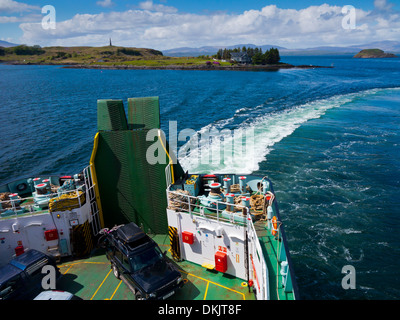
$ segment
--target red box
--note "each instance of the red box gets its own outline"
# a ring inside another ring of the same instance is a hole
[[[16,256],[18,256],[24,253],[24,248],[21,244],[19,247],[18,245],[15,249]]]
[[[44,233],[46,241],[48,241],[57,240],[58,238],[58,234],[57,229],[53,229],[51,230],[46,230]]]
[[[194,240],[194,238],[193,233],[186,231],[185,230],[182,234],[182,238],[184,243],[193,244]]]
[[[225,273],[227,270],[227,253],[219,251],[215,254],[215,268],[217,271]]]

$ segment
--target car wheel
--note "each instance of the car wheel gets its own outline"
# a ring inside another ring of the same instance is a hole
[[[144,300],[144,298],[142,294],[138,289],[135,294],[136,300]]]
[[[120,279],[120,276],[119,271],[115,264],[112,264],[112,268],[114,276],[118,279]]]

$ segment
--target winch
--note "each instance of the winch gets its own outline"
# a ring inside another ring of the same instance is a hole
[[[213,182],[208,185],[210,187],[210,191],[208,195],[209,196],[203,195],[198,197],[200,201],[201,204],[209,208],[217,208],[217,202],[225,202],[224,197],[221,191],[221,184],[217,182]],[[223,209],[227,206],[225,205],[220,203],[219,205],[218,203],[218,209]]]

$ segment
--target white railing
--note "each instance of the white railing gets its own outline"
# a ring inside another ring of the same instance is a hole
[[[248,208],[244,206],[235,204],[231,204],[226,202],[220,201],[211,201],[216,207],[208,207],[198,203],[200,198],[179,192],[177,191],[167,190],[167,194],[168,208],[174,210],[179,211],[183,211],[188,213],[202,216],[219,221],[223,221],[233,223],[238,223],[245,224]],[[229,208],[231,210],[226,210]]]
[[[249,272],[252,276],[251,280],[252,279],[254,283],[253,286],[256,290],[256,296],[258,300],[269,300],[269,289],[268,274],[268,270],[261,246],[259,242],[257,234],[251,219],[248,219],[247,222],[248,244],[248,250]]]
[[[43,208],[38,205],[35,201],[33,194],[32,196],[23,198],[11,199],[0,201],[0,219],[12,216],[26,214],[36,214],[46,212],[48,211],[48,205],[43,205],[42,204]],[[82,190],[83,186],[79,186],[78,188],[71,190],[62,190],[58,193],[40,194],[40,201],[44,203],[48,202],[52,199],[54,199],[66,194],[70,194],[76,193],[76,197],[71,197],[71,199],[78,199],[78,203],[80,208],[82,205],[80,197],[83,195],[78,192],[85,192]],[[28,203],[24,204],[22,203],[29,201]],[[42,210],[37,210],[40,208]]]
[[[244,206],[220,201],[213,201],[214,207],[210,208],[198,203],[199,198],[190,195],[175,191],[167,190],[168,208],[177,211],[185,212],[191,215],[193,214],[220,221],[239,224],[246,228],[248,237],[248,252],[247,250],[249,274],[254,283],[254,287],[256,290],[256,296],[258,300],[269,300],[268,270],[259,240],[251,218],[249,208]],[[225,210],[228,205],[230,210]]]
[[[172,184],[171,169],[171,163],[169,163],[166,167],[165,169],[166,183],[167,188]]]
[[[90,205],[92,221],[92,230],[94,235],[97,235],[100,230],[102,229],[101,226],[100,221],[98,203],[97,205],[96,195],[95,184],[92,177],[93,177],[92,166],[90,165],[83,170],[84,180],[86,188],[87,196],[88,197],[87,201],[89,201]]]

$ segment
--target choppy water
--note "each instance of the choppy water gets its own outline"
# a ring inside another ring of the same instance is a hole
[[[334,65],[333,69],[287,70],[272,72],[117,70],[85,70],[67,69],[51,66],[0,66],[0,183],[40,173],[76,173],[88,164],[96,131],[96,100],[112,98],[126,100],[130,97],[160,96],[162,129],[169,135],[169,121],[177,121],[178,133],[187,128],[200,136],[212,130],[230,133],[222,142],[214,140],[204,148],[191,148],[187,155],[181,158],[182,165],[190,171],[250,173],[269,176],[273,181],[286,231],[302,299],[400,299],[400,235],[400,59],[354,59],[340,55],[339,57],[283,57],[284,62],[297,64]],[[255,137],[256,147],[241,153],[230,153],[217,163],[199,163],[199,155],[214,157],[219,147],[227,149],[231,145],[243,145],[242,137],[251,134]],[[351,264],[356,270],[356,290],[343,290],[341,268]],[[190,145],[180,141],[180,150]]]

